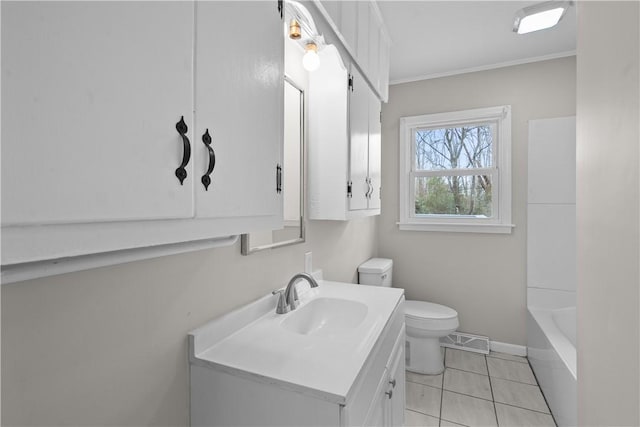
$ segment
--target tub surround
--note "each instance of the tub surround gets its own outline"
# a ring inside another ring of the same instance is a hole
[[[542,390],[559,426],[572,426],[577,424],[577,368],[576,335],[576,223],[575,170],[576,124],[575,117],[529,121],[528,189],[527,290],[528,301],[527,330],[527,353]]]
[[[558,426],[577,426],[577,374],[575,336],[576,329],[575,318],[575,307],[571,307],[551,310],[534,308],[530,307],[528,315],[528,359],[536,375],[537,379],[556,420]]]

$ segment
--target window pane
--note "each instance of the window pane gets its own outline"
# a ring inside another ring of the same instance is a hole
[[[476,176],[449,176],[415,177],[415,214],[465,215],[492,217],[492,187],[491,176],[483,175]]]
[[[414,132],[415,150],[415,170],[438,170],[472,168],[485,168],[493,166],[492,149],[494,123],[487,123],[478,125],[431,129],[418,129]]]

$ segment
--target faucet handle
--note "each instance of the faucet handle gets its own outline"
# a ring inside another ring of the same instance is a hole
[[[285,291],[281,289],[272,291],[273,296],[274,295],[279,295],[276,311],[277,314],[284,314],[289,312],[290,308],[285,298]]]

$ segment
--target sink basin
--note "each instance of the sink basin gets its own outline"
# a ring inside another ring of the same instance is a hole
[[[332,335],[346,332],[355,328],[360,325],[367,315],[368,309],[366,305],[357,301],[337,298],[331,298],[321,297],[312,300],[294,311],[282,322],[282,327],[292,332],[304,335]]]

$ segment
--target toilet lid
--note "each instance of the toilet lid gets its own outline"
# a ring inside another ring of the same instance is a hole
[[[406,300],[404,306],[405,316],[421,319],[427,318],[432,319],[449,319],[457,317],[457,312],[449,307],[433,303],[422,301],[418,301]]]

